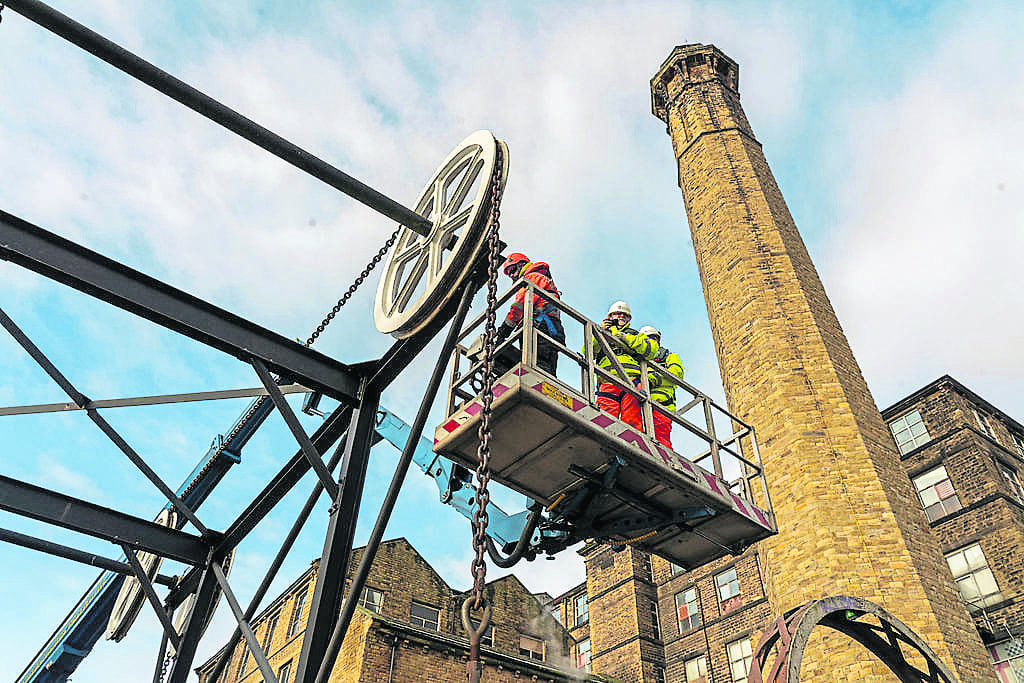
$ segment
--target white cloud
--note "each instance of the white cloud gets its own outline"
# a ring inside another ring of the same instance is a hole
[[[1018,161],[1024,153],[1024,142],[1017,133],[1024,116],[1024,70],[1017,36],[1010,23],[981,12],[958,19],[956,32],[947,36],[933,51],[909,65],[903,86],[886,100],[861,103],[850,109],[841,125],[849,146],[849,167],[837,181],[839,216],[824,249],[828,284],[855,351],[881,402],[886,404],[947,372],[954,375],[1006,410],[1019,416],[1024,408],[1016,391],[1024,377],[1024,319],[1015,313],[1024,307],[1024,273],[1019,265],[1024,233],[1016,200],[1024,189],[1024,173]],[[984,42],[984,52],[971,47]]]

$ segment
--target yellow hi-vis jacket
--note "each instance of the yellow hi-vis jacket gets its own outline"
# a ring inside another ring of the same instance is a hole
[[[648,374],[648,379],[652,400],[670,411],[675,411],[675,396],[677,385],[674,383],[659,370],[651,369]],[[684,368],[678,355],[665,347],[661,347],[654,361],[665,367],[669,372],[680,380],[684,379]]]
[[[607,330],[610,335],[618,339],[623,346],[618,345],[608,341],[609,346],[630,379],[635,383],[640,377],[641,368],[638,359],[643,358],[652,361],[657,355],[660,347],[656,341],[630,327],[618,328],[613,326]],[[604,353],[596,337],[592,342],[593,353],[598,366],[618,378],[613,362]],[[598,376],[598,383],[607,383],[608,379]],[[580,353],[586,354],[585,344]]]

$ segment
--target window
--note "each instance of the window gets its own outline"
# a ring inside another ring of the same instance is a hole
[[[917,490],[929,521],[933,521],[958,510],[962,507],[961,503],[946,472],[944,466],[939,466],[912,479]]]
[[[560,623],[562,623],[561,612],[561,604],[554,604],[549,607],[554,618]]]
[[[261,644],[264,653],[269,657],[270,651],[270,646],[272,642],[273,634],[276,629],[279,619],[279,613],[276,613],[270,617]]]
[[[240,664],[236,676],[236,681],[241,680],[245,674],[246,669],[250,658],[250,651],[244,642],[243,645],[243,650]]]
[[[643,560],[643,564],[644,570],[648,579],[653,580],[653,566],[652,559],[650,555],[644,555]]]
[[[987,416],[982,415],[977,409],[972,408],[972,411],[975,417],[979,427],[983,433],[994,440],[995,439],[995,435]]]
[[[707,683],[707,656],[701,655],[684,661],[685,683]]]
[[[739,601],[732,599],[740,597],[740,586],[735,566],[725,572],[715,576],[715,582],[718,593],[720,603],[724,606]]]
[[[300,623],[303,610],[308,592],[308,586],[304,586],[296,596],[293,605],[288,627],[287,634],[289,638],[297,631]]]
[[[666,683],[666,676],[665,669],[662,667],[655,666],[653,670],[654,677],[655,683]]]
[[[364,587],[359,597],[358,604],[375,613],[381,614],[381,610],[383,595],[381,591],[368,587]]]
[[[1019,435],[1015,433],[1011,434],[1013,443],[1019,457],[1024,458],[1024,438]]]
[[[480,641],[481,645],[489,647],[494,647],[494,629],[493,625],[489,625],[485,632],[481,635],[481,639]],[[480,625],[479,620],[471,619],[470,622],[474,630],[479,629]]]
[[[290,660],[278,669],[277,675],[278,683],[289,683],[292,669],[292,661]]]
[[[1024,488],[1022,488],[1017,472],[1009,467],[999,462],[999,469],[1008,482],[1012,491],[1018,502],[1024,503]]]
[[[583,593],[575,597],[573,601],[574,605],[575,621],[576,625],[586,624],[589,619],[589,609],[588,605],[587,594]]]
[[[540,639],[530,636],[520,634],[519,655],[538,661],[544,661],[544,642]]]
[[[904,454],[929,441],[930,437],[918,410],[915,410],[889,423],[891,429],[900,453]]]
[[[651,619],[652,623],[653,637],[659,640],[661,639],[660,618],[657,600],[652,600],[650,604]]]
[[[683,572],[684,568],[681,566],[670,562],[671,575],[674,576]]]
[[[679,633],[682,634],[700,626],[701,621],[696,587],[684,591],[675,595],[675,600]]]
[[[578,643],[576,647],[576,662],[577,668],[583,669],[584,671],[591,672],[591,644],[589,638]]]
[[[946,559],[953,576],[962,596],[967,603],[970,610],[975,611],[1003,600],[993,574],[988,565],[980,544],[974,544],[946,555]]]
[[[752,650],[750,638],[746,638],[727,644],[727,652],[731,676],[734,683],[747,683],[750,668],[752,660]]]
[[[433,607],[413,602],[410,609],[410,621],[415,625],[434,630],[439,630],[439,610]]]

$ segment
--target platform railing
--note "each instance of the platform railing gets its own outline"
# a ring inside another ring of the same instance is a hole
[[[521,278],[497,298],[498,326],[518,292],[524,291],[523,320],[519,327],[495,348],[496,373],[499,377],[519,363],[553,380],[581,400],[597,408],[597,391],[601,384],[611,384],[635,398],[640,406],[643,433],[655,442],[654,411],[658,411],[681,429],[673,429],[673,451],[724,481],[732,492],[768,512],[772,512],[754,427],[722,407],[702,391],[674,375],[663,364],[638,358],[641,369],[639,386],[635,385],[615,358],[615,348],[628,348],[606,329],[551,294]],[[466,324],[460,335],[452,360],[447,411],[451,415],[482,391],[483,353],[480,337],[484,330],[485,315],[481,314]],[[537,327],[533,317],[535,295],[547,300],[559,311],[567,342],[562,344]],[[676,409],[671,411],[659,405],[649,397],[652,376],[669,382],[676,387]],[[555,351],[558,359],[568,359],[579,372],[566,370],[561,362],[555,374],[537,364],[538,347],[544,345]],[[599,350],[612,361],[611,369],[602,368],[595,362]],[[581,352],[575,350],[571,339],[579,339]],[[677,439],[686,440],[685,446],[677,446]]]

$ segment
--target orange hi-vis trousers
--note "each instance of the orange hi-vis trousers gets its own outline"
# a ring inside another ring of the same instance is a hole
[[[600,385],[596,394],[598,406],[601,410],[625,422],[638,430],[642,431],[642,415],[638,401],[633,395],[613,383],[605,383]]]

